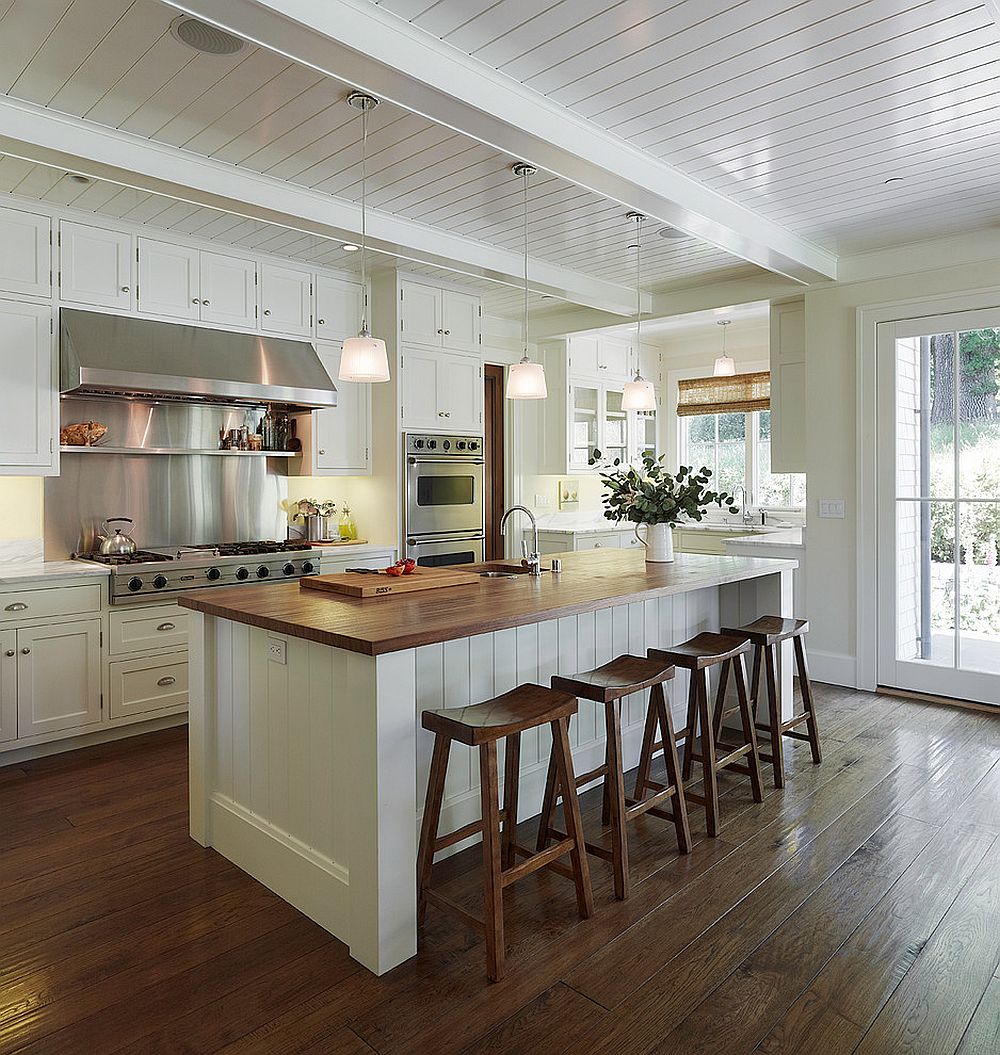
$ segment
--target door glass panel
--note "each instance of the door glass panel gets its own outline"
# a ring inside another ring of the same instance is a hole
[[[628,459],[627,418],[627,412],[622,409],[623,392],[619,390],[605,390],[605,455],[611,459],[618,459],[624,462]]]
[[[598,447],[598,432],[599,389],[583,386],[573,386],[572,449],[572,460],[574,464],[586,464],[594,449]]]
[[[1000,568],[998,564],[998,539],[1000,535],[1000,502],[961,502],[960,506],[961,556],[959,603],[960,615],[959,664],[962,668],[1000,674]]]
[[[955,656],[955,625],[954,504],[950,502],[899,501],[896,508],[897,596],[896,644],[898,660],[919,661],[953,667]]]

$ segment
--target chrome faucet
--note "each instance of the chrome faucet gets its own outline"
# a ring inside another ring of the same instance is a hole
[[[529,570],[531,576],[541,576],[537,521],[531,510],[522,505],[514,505],[504,512],[500,521],[500,532],[502,536],[506,536],[506,524],[512,514],[519,511],[524,513],[529,519],[533,534],[533,548],[531,553],[527,553],[527,542],[522,539],[522,552],[524,561]]]
[[[734,491],[734,498],[737,492],[742,495],[740,506],[742,513],[743,524],[749,526],[753,520],[753,515],[748,506],[748,493],[746,487],[741,484],[736,487]]]

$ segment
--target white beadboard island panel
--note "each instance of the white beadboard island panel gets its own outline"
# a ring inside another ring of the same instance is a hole
[[[419,723],[423,709],[478,703],[527,681],[547,684],[553,673],[572,674],[627,652],[643,655],[648,647],[665,647],[720,625],[766,613],[791,614],[791,563],[780,563],[770,575],[600,608],[592,611],[370,656],[195,611],[191,612],[191,834],[200,844],[210,845],[348,944],[354,958],[380,975],[416,952],[416,848],[432,742]],[[452,745],[441,831],[452,830],[479,817],[478,763],[467,747]],[[539,814],[550,741],[547,729],[523,736],[520,817]],[[583,700],[570,730],[577,771],[598,766],[604,753],[603,717],[595,704]],[[623,710],[625,765],[637,764],[646,694],[631,698]],[[677,725],[682,726],[687,676],[681,671],[668,691]],[[664,854],[676,853],[672,832],[664,830]],[[782,676],[789,699],[791,664],[783,664]],[[284,663],[272,653],[284,649]]]

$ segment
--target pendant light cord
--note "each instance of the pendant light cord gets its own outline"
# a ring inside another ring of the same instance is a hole
[[[523,270],[523,317],[522,324],[523,346],[523,356],[526,360],[528,356],[528,328],[529,306],[528,265],[528,187],[529,173],[528,166],[524,166],[522,171],[523,189]]]
[[[636,357],[636,380],[640,378],[641,344],[641,237],[643,219],[642,215],[636,215],[636,347],[635,351]]]
[[[362,330],[363,335],[368,333],[367,313],[368,301],[367,272],[367,249],[366,202],[367,165],[368,108],[365,103],[362,107],[362,130],[361,191],[361,270],[363,297]]]

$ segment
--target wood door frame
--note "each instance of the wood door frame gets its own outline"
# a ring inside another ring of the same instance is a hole
[[[505,414],[504,366],[495,364],[484,364],[483,371],[484,401],[484,455],[486,463],[484,478],[484,547],[485,559],[504,559],[504,542],[499,530],[499,521],[505,507]]]

